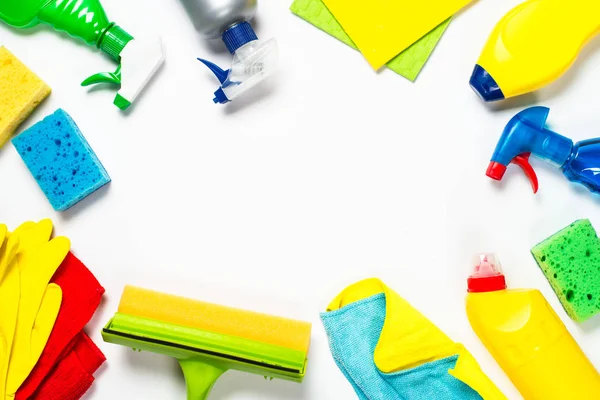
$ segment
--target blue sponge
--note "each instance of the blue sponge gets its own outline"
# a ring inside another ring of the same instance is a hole
[[[68,114],[63,109],[58,109],[55,113],[45,118],[13,139],[12,143],[45,194],[55,211],[64,211],[83,199],[104,185],[110,182],[110,177],[102,165],[77,126]]]

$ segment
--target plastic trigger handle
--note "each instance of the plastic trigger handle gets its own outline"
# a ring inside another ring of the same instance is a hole
[[[528,179],[529,179],[533,189],[534,194],[537,193],[539,187],[538,180],[537,176],[533,168],[529,162],[529,158],[532,153],[524,153],[515,157],[511,162],[521,167]]]
[[[209,61],[204,59],[198,58],[199,61],[209,68],[218,79],[221,84],[225,83],[228,77],[230,70],[224,70],[215,64]]]
[[[95,84],[104,83],[114,84],[121,85],[121,65],[119,65],[114,73],[106,72],[98,73],[91,76],[84,80],[81,84],[81,86],[87,86]]]

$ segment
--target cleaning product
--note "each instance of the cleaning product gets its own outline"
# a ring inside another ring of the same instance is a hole
[[[63,212],[111,181],[107,172],[91,147],[71,117],[62,108],[58,110],[11,140],[14,146],[54,209]]]
[[[274,38],[261,43],[249,22],[256,13],[257,0],[180,0],[193,22],[198,33],[206,39],[213,39],[221,37],[227,48],[233,56],[232,67],[225,71],[213,63],[204,59],[197,59],[208,67],[215,75],[221,84],[220,88],[215,92],[214,103],[224,104],[236,98],[262,81],[272,73],[276,64],[278,53],[277,44]]]
[[[0,400],[4,400],[6,395],[6,379],[10,362],[10,355],[16,329],[20,295],[20,276],[18,267],[16,265],[17,260],[16,256],[19,246],[19,238],[9,233],[5,224],[0,225],[0,336],[3,340],[0,340]]]
[[[104,73],[96,74],[83,81],[83,86],[99,83],[121,84],[121,88],[115,97],[114,104],[122,109],[128,108],[161,65],[164,59],[161,38],[136,39],[117,25],[109,21],[99,0],[2,0],[0,4],[0,19],[12,26],[19,28],[27,28],[43,23],[51,25],[58,31],[63,31],[74,37],[79,38],[89,45],[93,45],[99,48],[120,64],[114,73]]]
[[[576,221],[532,248],[531,252],[539,266],[551,285],[568,315],[577,322],[583,322],[600,312],[600,242],[594,229],[589,220],[585,219]]]
[[[321,316],[329,341],[331,352],[338,366],[350,383],[361,400],[397,400],[410,399],[465,400],[469,399],[504,400],[504,396],[482,371],[476,361],[463,346],[454,342],[417,310],[378,279],[367,279],[346,287],[331,303]]]
[[[15,396],[15,400],[26,400],[35,397],[48,399],[53,397],[44,387],[44,382],[48,379],[63,381],[51,377],[60,364],[77,359],[83,361],[80,356],[73,358],[69,355],[75,351],[76,344],[93,350],[82,354],[92,354],[93,365],[102,364],[104,357],[100,351],[95,349],[95,345],[87,343],[92,339],[82,337],[84,328],[100,304],[104,289],[93,275],[79,259],[69,252],[52,278],[51,282],[59,286],[62,292],[62,300],[60,308],[53,330],[37,363],[25,381],[19,388]],[[75,387],[87,389],[93,380],[93,376],[86,372]],[[69,382],[80,374],[72,374],[69,378]],[[68,397],[54,397],[66,400]],[[76,369],[78,364],[71,368]]]
[[[9,51],[4,46],[0,46],[0,147],[2,147],[10,138],[17,128],[50,93],[51,88]]]
[[[578,54],[587,42],[600,31],[600,2],[587,0],[528,0],[516,7],[503,17],[493,30],[481,54],[470,80],[471,87],[486,101],[495,101],[535,91],[543,87],[561,76],[574,62]]]
[[[23,224],[10,234],[9,241],[13,238],[18,242],[18,249],[16,253],[16,263],[11,264],[12,268],[18,269],[18,280],[20,296],[17,297],[18,312],[15,325],[12,319],[5,319],[4,314],[0,318],[0,325],[14,326],[14,335],[12,339],[12,345],[8,347],[9,359],[8,366],[0,366],[0,371],[6,372],[5,376],[0,376],[0,394],[6,399],[13,399],[18,389],[32,371],[44,349],[55,323],[60,308],[62,297],[62,292],[59,286],[49,282],[70,249],[70,241],[64,237],[57,237],[50,239],[52,231],[52,222],[48,220],[43,220],[38,223],[28,222]]]
[[[537,290],[517,289],[507,290],[504,276],[494,256],[485,254],[477,258],[474,274],[469,277],[466,310],[471,326],[487,348],[526,400],[595,399],[600,393],[600,376],[541,293]]]
[[[502,179],[509,163],[513,162],[521,167],[531,182],[535,194],[538,189],[538,180],[534,170],[529,163],[529,156],[532,154],[545,160],[560,168],[568,180],[585,185],[591,192],[600,193],[600,138],[587,140],[573,144],[573,141],[546,128],[545,124],[550,110],[545,107],[531,107],[515,115],[505,128],[493,155],[487,171],[487,176],[496,180]]]
[[[308,323],[220,306],[134,287],[126,285],[116,315],[103,327],[102,335],[105,341],[147,351],[168,355],[177,358],[185,376],[189,400],[205,400],[216,381],[228,369],[233,369],[269,377],[301,382],[305,374],[311,327]]]
[[[94,382],[93,375],[106,359],[100,350],[88,336],[82,330],[75,338],[71,349],[60,361],[41,384],[33,395],[27,400],[79,400],[84,395]]]

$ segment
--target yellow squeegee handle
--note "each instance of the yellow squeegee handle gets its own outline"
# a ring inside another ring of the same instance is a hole
[[[212,388],[217,380],[227,369],[196,359],[190,359],[186,360],[178,360],[184,374],[187,388],[187,400],[206,400]]]

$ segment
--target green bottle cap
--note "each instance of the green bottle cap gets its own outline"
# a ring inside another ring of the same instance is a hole
[[[120,54],[123,49],[129,41],[134,38],[124,30],[117,25],[114,24],[108,28],[101,40],[98,46],[104,52],[117,61],[120,61]]]

